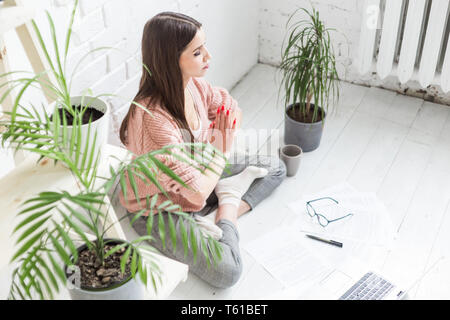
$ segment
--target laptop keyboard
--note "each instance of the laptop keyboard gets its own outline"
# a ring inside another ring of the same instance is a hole
[[[356,283],[339,298],[339,300],[380,300],[385,296],[392,290],[394,286],[390,282],[379,276],[371,272],[368,272]]]

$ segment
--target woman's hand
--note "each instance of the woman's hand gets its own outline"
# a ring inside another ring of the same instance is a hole
[[[211,124],[208,133],[208,139],[209,143],[225,154],[230,152],[234,138],[235,131],[236,125],[236,118],[234,117],[234,113],[229,109],[227,109],[223,106],[218,108],[216,118]]]

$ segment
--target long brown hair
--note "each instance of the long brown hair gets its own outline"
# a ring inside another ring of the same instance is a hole
[[[185,116],[184,107],[185,100],[182,73],[179,64],[179,60],[182,53],[188,44],[192,41],[202,24],[190,17],[180,13],[168,12],[162,12],[150,19],[144,26],[142,40],[142,56],[143,70],[138,92],[134,99],[135,102],[139,102],[149,98],[148,106],[156,102],[172,116],[181,130],[185,142],[193,142],[193,136]],[[134,116],[137,106],[132,103],[127,114],[122,122],[120,129],[120,139],[125,146],[128,142],[127,136],[129,118]],[[189,132],[189,141],[184,134],[185,132]]]

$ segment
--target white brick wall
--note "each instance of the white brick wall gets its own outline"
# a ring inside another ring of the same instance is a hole
[[[108,73],[107,56],[105,55],[101,55],[78,71],[74,76],[71,90],[73,95],[78,95],[88,88],[91,88],[94,83],[97,83],[106,77]]]
[[[86,14],[79,19],[78,18],[74,24],[73,40],[76,45],[79,45],[86,42],[90,40],[100,33],[105,29],[105,25],[103,19],[103,13],[102,8],[98,8],[93,11]]]
[[[83,66],[93,61],[94,56],[90,54],[88,55],[89,51],[91,51],[91,43],[87,42],[83,44],[75,47],[73,45],[69,50],[67,61],[66,70],[68,74],[73,74],[73,73],[77,67],[79,71]]]
[[[213,58],[207,79],[212,83],[229,89],[257,62],[258,42],[257,8],[258,0],[249,0],[244,4],[238,0],[209,2],[205,0],[162,1],[128,0],[125,6],[123,0],[80,0],[80,15],[75,28],[76,39],[71,59],[79,56],[91,49],[101,47],[113,47],[117,50],[101,51],[93,53],[86,65],[75,77],[73,91],[75,95],[88,86],[96,93],[113,93],[119,96],[107,98],[112,108],[110,142],[118,145],[118,129],[132,99],[136,94],[142,70],[140,49],[143,25],[154,15],[163,11],[175,11],[191,15],[202,23],[207,33],[207,44]]]
[[[79,4],[81,12],[83,15],[87,15],[93,11],[97,9],[102,7],[108,0],[79,0]]]
[[[356,57],[359,38],[359,31],[361,22],[360,13],[363,1],[353,0],[318,0],[313,3],[315,8],[319,11],[320,17],[326,26],[330,28],[336,28],[340,33],[331,33],[338,60],[348,68],[351,74],[347,80],[353,80],[356,76],[353,71],[352,64]],[[260,15],[260,41],[259,60],[264,63],[275,65],[279,65],[281,58],[281,47],[283,40],[287,33],[286,24],[290,15],[298,8],[302,7],[311,9],[310,0],[282,0],[275,2],[268,0],[261,0]],[[350,55],[343,51],[338,49],[348,47]],[[305,17],[305,15],[299,14],[298,17]]]
[[[122,64],[110,72],[104,77],[98,81],[91,87],[95,95],[99,95],[103,93],[110,93],[114,92],[120,88],[126,80],[127,75],[126,64]]]
[[[311,2],[319,12],[321,19],[327,27],[336,29],[341,33],[332,34],[339,67],[338,71],[343,79],[353,83],[381,87],[415,96],[429,100],[450,105],[450,93],[444,94],[439,86],[433,85],[425,89],[416,81],[410,81],[405,84],[401,84],[396,76],[391,76],[381,80],[375,72],[362,75],[354,68],[358,53],[363,1],[359,0],[280,0],[276,1],[266,0],[260,0],[259,17],[259,62],[279,66],[281,58],[281,45],[286,32],[285,25],[289,16],[297,7],[311,8]]]
[[[201,22],[206,32],[208,48],[212,54],[211,66],[206,77],[212,84],[230,89],[255,63],[260,62],[275,65],[279,64],[282,41],[285,35],[285,24],[291,12],[301,6],[310,8],[311,0],[229,0],[225,1],[217,0],[81,0],[74,30],[74,38],[68,61],[68,70],[73,69],[75,61],[91,49],[104,46],[118,49],[93,53],[85,62],[74,79],[73,95],[77,94],[86,87],[90,87],[96,92],[114,93],[122,97],[109,98],[112,108],[111,141],[117,141],[117,130],[131,100],[136,93],[141,72],[140,57],[140,49],[143,25],[153,16],[162,11],[177,11],[190,15]],[[376,75],[359,75],[353,67],[358,48],[362,1],[358,0],[316,0],[312,2],[319,11],[322,19],[328,27],[337,28],[348,40],[348,55],[345,38],[338,34],[333,38],[339,62],[346,66],[347,73],[344,77],[347,81],[389,88],[395,90],[411,89],[409,93],[414,94],[421,88],[416,84],[411,82],[402,87],[394,77],[381,82]],[[28,0],[27,4],[40,9],[48,8],[55,17],[58,35],[63,43],[65,35],[65,31],[73,0]],[[442,94],[439,89],[431,87],[428,91],[432,91],[437,97],[438,102],[450,103],[450,96]],[[45,31],[47,27],[45,14],[42,9],[36,19]],[[48,38],[48,34],[44,34],[44,38]]]
[[[248,0],[244,1],[234,0],[227,1],[187,0],[80,0],[73,30],[73,36],[67,61],[67,73],[71,74],[79,60],[87,53],[95,48],[108,47],[115,49],[92,52],[82,63],[73,79],[72,94],[77,95],[87,88],[92,89],[95,94],[108,93],[118,94],[118,97],[107,98],[111,105],[111,122],[110,142],[117,143],[118,129],[130,103],[137,91],[142,70],[140,49],[143,27],[148,20],[159,12],[166,11],[181,12],[192,16],[202,23],[207,35],[207,46],[212,56],[211,67],[206,77],[212,84],[230,89],[257,62],[258,48],[258,0]],[[65,40],[65,33],[74,0],[44,0],[37,2],[28,0],[27,4],[37,7],[39,13],[36,20],[43,32],[44,39],[49,40],[46,18],[43,9],[48,9],[54,18],[61,49]],[[27,59],[23,53],[20,59]],[[23,50],[17,46],[18,51]]]

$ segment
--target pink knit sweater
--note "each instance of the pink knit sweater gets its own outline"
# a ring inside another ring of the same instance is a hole
[[[129,119],[128,128],[128,141],[126,148],[138,156],[161,148],[168,145],[183,143],[181,132],[172,116],[157,105],[148,106],[153,117],[140,108],[136,108],[135,116]],[[187,86],[199,111],[202,128],[199,137],[195,142],[206,142],[207,132],[210,122],[215,119],[217,108],[223,105],[233,110],[240,111],[236,101],[230,95],[227,90],[217,87],[212,87],[204,78],[191,78]],[[192,212],[201,210],[206,205],[206,198],[200,197],[198,193],[188,189],[166,175],[160,171],[158,181],[174,203],[180,205],[184,212]],[[120,203],[131,212],[136,212],[145,207],[146,195],[152,196],[158,192],[158,198],[156,206],[168,200],[153,183],[146,184],[140,179],[135,177],[141,203],[138,203],[130,184],[128,176],[126,176],[128,204],[126,203],[123,192],[120,192]],[[171,156],[158,154],[157,158],[167,166],[194,190],[198,190],[199,186],[198,182],[202,173],[190,165]],[[146,211],[145,215],[150,214]]]

